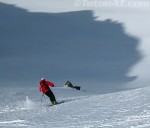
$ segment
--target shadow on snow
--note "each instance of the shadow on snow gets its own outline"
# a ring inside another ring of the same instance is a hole
[[[22,83],[28,81],[35,82],[42,77],[46,77],[55,82],[55,80],[59,84],[70,80],[74,83],[82,86],[94,88],[102,89],[102,88],[106,89],[110,87],[112,92],[121,88],[122,84],[135,80],[138,76],[126,76],[131,67],[137,63],[141,59],[140,53],[136,50],[139,40],[136,38],[125,33],[123,24],[108,19],[104,21],[96,21],[92,11],[82,11],[59,13],[37,13],[29,12],[23,9],[14,6],[0,3],[0,40],[1,38],[0,46],[0,64],[0,79],[5,84]],[[6,81],[11,80],[6,83]]]

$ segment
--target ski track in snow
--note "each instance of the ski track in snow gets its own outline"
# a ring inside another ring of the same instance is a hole
[[[150,128],[150,98],[149,100],[150,93],[150,88],[144,88],[109,94],[101,95],[90,95],[87,93],[82,95],[83,92],[76,91],[76,96],[73,96],[74,90],[62,88],[56,88],[54,91],[58,98],[56,98],[60,101],[65,98],[66,102],[55,106],[48,107],[49,100],[45,97],[42,103],[39,100],[40,97],[36,91],[33,96],[32,91],[34,90],[30,89],[28,91],[28,97],[23,93],[13,93],[9,96],[6,97],[4,92],[1,90],[0,105],[0,127],[14,127],[43,128],[47,127],[56,128]],[[65,91],[66,95],[61,95],[60,91]],[[17,91],[19,92],[22,90],[20,89]]]
[[[25,127],[29,125],[26,125],[26,121],[22,120],[13,120],[11,121],[6,121],[0,122],[0,126],[3,127],[1,126],[7,127],[5,126],[10,127],[8,126],[13,127]]]

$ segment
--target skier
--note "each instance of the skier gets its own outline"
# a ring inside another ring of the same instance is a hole
[[[44,92],[42,93],[48,96],[50,100],[53,105],[57,104],[55,97],[53,93],[50,89],[49,86],[54,87],[54,84],[52,82],[48,81],[47,81],[43,78],[41,78],[39,90],[41,91],[39,92]]]

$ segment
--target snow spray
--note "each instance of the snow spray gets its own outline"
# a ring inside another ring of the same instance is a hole
[[[26,109],[30,109],[33,108],[34,104],[29,98],[27,95],[26,98],[25,105]]]

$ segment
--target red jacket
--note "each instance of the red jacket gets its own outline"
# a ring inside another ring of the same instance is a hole
[[[47,92],[50,90],[49,86],[54,87],[54,84],[51,82],[43,80],[41,80],[40,83],[40,87],[39,88],[40,92],[46,93]]]

